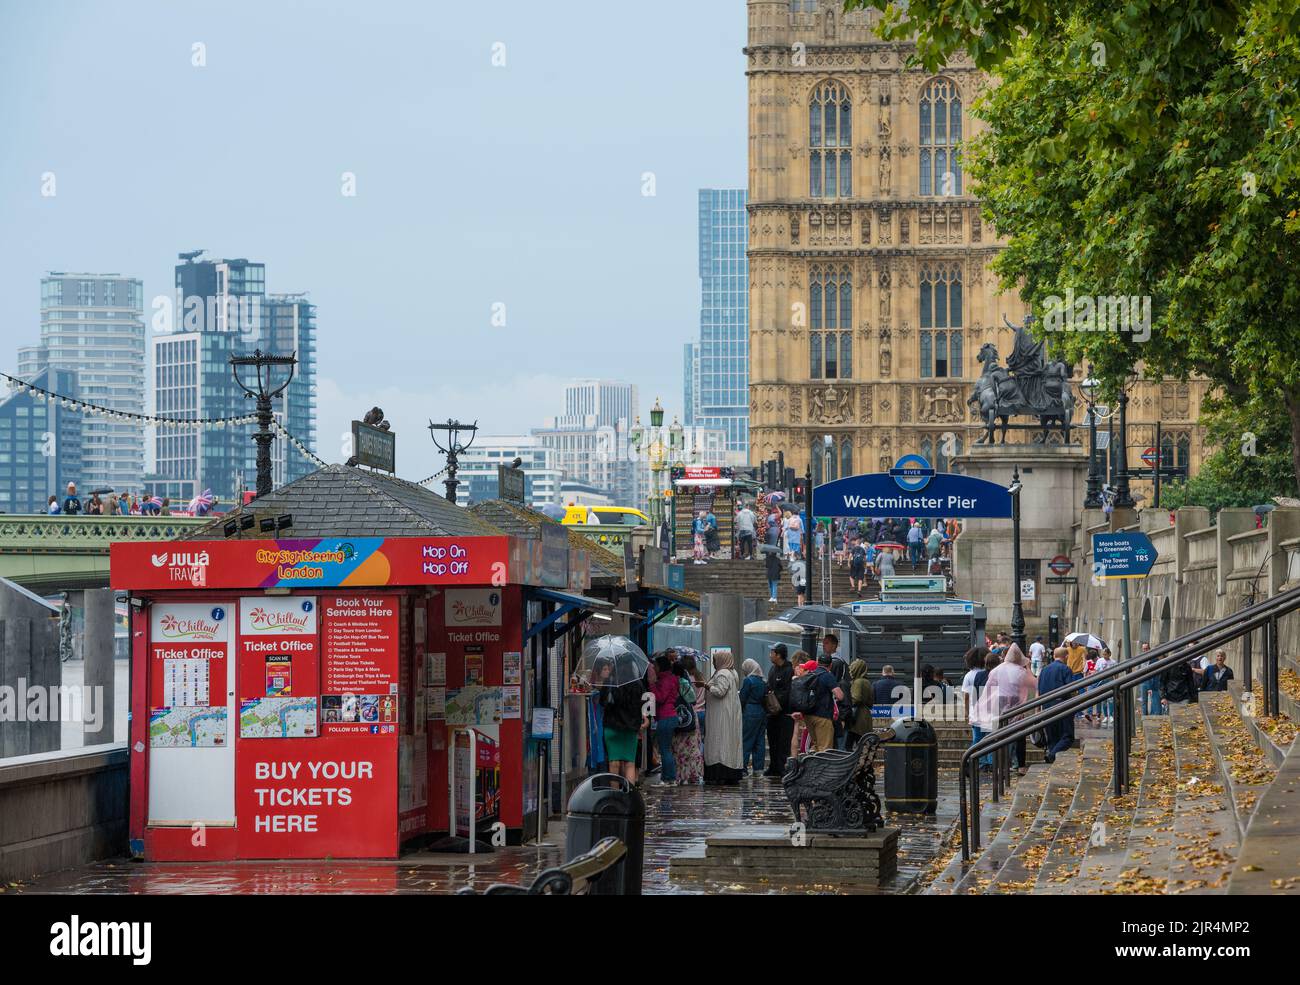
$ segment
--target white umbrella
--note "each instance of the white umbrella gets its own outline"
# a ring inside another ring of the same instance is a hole
[[[1077,645],[1090,649],[1094,649],[1101,650],[1105,648],[1106,644],[1096,636],[1085,632],[1076,632],[1068,635],[1064,638],[1064,643]]]
[[[748,623],[743,628],[745,633],[777,635],[799,635],[803,633],[804,627],[794,623],[782,620],[770,619]]]

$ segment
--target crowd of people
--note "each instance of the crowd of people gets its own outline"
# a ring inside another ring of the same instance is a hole
[[[63,499],[56,495],[49,495],[46,511],[47,515],[129,516],[173,516],[173,509],[169,497],[136,495],[125,491],[116,494],[113,490],[95,490],[85,501],[78,495],[76,482],[68,482]],[[194,500],[185,511],[184,515],[207,516],[216,504],[216,499],[208,493]]]
[[[637,783],[638,746],[644,741],[650,750],[650,785],[737,784],[744,776],[782,777],[788,757],[825,750],[852,748],[872,727],[873,708],[909,703],[911,681],[899,678],[890,664],[873,681],[863,659],[843,660],[835,633],[826,633],[815,658],[801,650],[791,654],[785,643],[771,646],[767,674],[750,658],[737,669],[730,653],[717,653],[707,674],[701,670],[693,654],[670,648],[656,654],[642,679],[618,687],[596,688],[590,697],[589,766],[594,770],[611,770]],[[958,688],[951,687],[938,667],[921,667],[923,702],[964,703],[973,745],[998,728],[1017,706],[1103,672],[1115,664],[1109,649],[1065,643],[1049,653],[1041,635],[1031,643],[1029,656],[1003,632],[965,653],[966,672]],[[1143,714],[1167,714],[1170,704],[1196,702],[1200,691],[1225,690],[1233,676],[1222,649],[1212,655],[1183,661],[1154,678],[1141,697]],[[1102,728],[1113,726],[1115,709],[1107,691],[1087,710],[1049,724],[1040,738],[1047,763],[1075,744],[1077,720]],[[1012,745],[1012,766],[1023,776],[1028,766],[1026,740]],[[980,770],[992,769],[992,754],[981,757]]]

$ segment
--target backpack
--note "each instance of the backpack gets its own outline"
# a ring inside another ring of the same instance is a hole
[[[817,694],[813,684],[815,676],[815,672],[792,678],[789,703],[791,711],[806,714],[812,713],[817,705]]]

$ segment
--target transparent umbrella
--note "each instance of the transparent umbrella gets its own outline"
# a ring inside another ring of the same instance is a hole
[[[642,680],[650,663],[645,653],[626,636],[605,635],[588,640],[584,645],[577,671],[578,676],[593,687],[616,687]]]

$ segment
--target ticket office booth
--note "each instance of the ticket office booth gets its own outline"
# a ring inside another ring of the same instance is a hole
[[[516,842],[525,835],[530,782],[526,778],[525,696],[535,684],[523,655],[526,611],[527,545],[505,536],[454,538],[354,538],[337,540],[170,542],[114,544],[111,583],[131,593],[131,849],[138,858],[186,860],[253,858],[396,858],[403,842],[450,829],[449,792],[452,746],[458,732],[472,727],[496,752],[495,785],[480,808]]]

